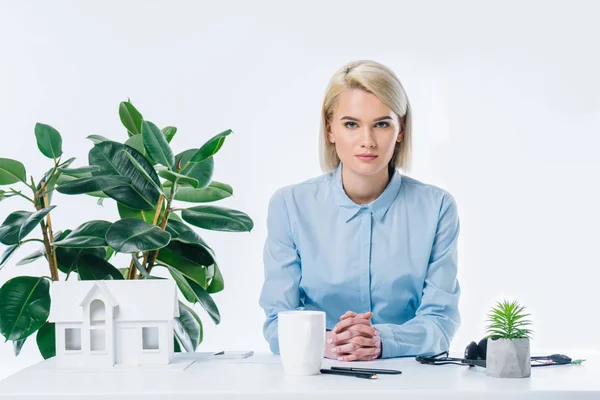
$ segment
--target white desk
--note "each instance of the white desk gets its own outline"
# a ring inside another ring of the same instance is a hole
[[[21,400],[46,398],[75,399],[173,399],[177,400],[236,399],[340,399],[347,400],[402,399],[549,399],[600,399],[600,356],[597,352],[581,366],[558,366],[533,368],[531,378],[519,379],[499,379],[486,377],[485,370],[453,365],[437,366],[421,365],[412,358],[391,359],[360,363],[342,363],[326,360],[323,366],[340,365],[366,366],[403,370],[402,375],[380,375],[378,380],[368,380],[345,376],[323,375],[304,377],[284,376],[279,357],[268,354],[261,354],[242,360],[213,360],[205,353],[177,354],[179,360],[192,358],[196,361],[187,367],[149,370],[115,369],[108,371],[61,371],[53,368],[53,360],[47,360],[20,371],[0,382],[0,399],[8,398]]]

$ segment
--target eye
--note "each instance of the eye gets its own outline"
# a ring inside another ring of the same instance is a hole
[[[387,122],[378,122],[377,125],[378,126],[382,128],[386,128],[390,126],[389,125]],[[378,125],[383,124],[383,126],[380,126]]]
[[[351,129],[355,127],[356,125],[356,123],[354,122],[349,121],[351,122],[347,122],[343,125],[347,128],[350,128]],[[349,124],[353,124],[355,126],[348,126]]]

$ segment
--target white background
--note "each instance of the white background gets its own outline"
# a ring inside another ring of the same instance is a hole
[[[268,199],[277,188],[319,175],[317,144],[321,101],[328,80],[336,69],[352,59],[374,59],[391,67],[402,80],[414,108],[414,163],[410,176],[450,191],[457,200],[461,222],[459,277],[463,291],[460,306],[463,322],[451,346],[459,354],[468,342],[483,337],[487,310],[499,299],[515,299],[528,307],[535,325],[533,350],[597,349],[598,228],[600,221],[598,202],[600,127],[600,74],[598,7],[591,2],[504,1],[500,2],[370,2],[345,0],[325,2],[41,1],[0,1],[0,157],[18,158],[38,180],[51,163],[37,152],[33,128],[36,122],[48,123],[62,132],[65,157],[78,156],[75,166],[86,164],[91,142],[84,137],[96,133],[122,142],[127,136],[118,118],[118,103],[129,97],[146,118],[161,126],[174,125],[180,129],[172,144],[176,152],[199,146],[212,135],[229,128],[234,131],[216,157],[215,179],[233,186],[235,196],[218,204],[247,212],[256,223],[252,233],[200,232],[216,252],[226,281],[226,290],[214,296],[223,317],[217,328],[198,306],[206,336],[198,351],[245,349],[268,351],[262,335],[263,312],[257,304],[263,278],[262,257]],[[55,195],[53,221],[56,229],[73,228],[90,219],[116,220],[116,206],[109,200],[100,208],[92,197]],[[0,344],[0,378],[41,359],[32,336],[15,359],[11,343]],[[44,262],[17,267],[13,263],[38,247],[27,243],[0,273],[0,284],[14,276],[48,274]],[[0,203],[0,219],[28,204],[15,197]]]

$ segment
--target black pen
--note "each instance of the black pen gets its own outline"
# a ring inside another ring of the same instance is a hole
[[[323,374],[330,374],[348,376],[353,376],[358,378],[369,379],[378,379],[378,378],[377,374],[368,373],[362,372],[357,372],[344,370],[322,369],[319,371]]]
[[[375,374],[400,374],[403,372],[399,370],[380,369],[358,368],[344,367],[340,367],[332,366],[331,369],[334,370],[342,371],[355,372],[370,373]]]

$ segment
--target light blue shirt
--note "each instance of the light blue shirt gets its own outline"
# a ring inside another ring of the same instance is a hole
[[[460,288],[457,278],[457,243],[460,226],[455,200],[449,193],[435,186],[423,183],[395,171],[383,194],[369,204],[358,205],[349,198],[343,189],[340,164],[337,169],[325,175],[279,189],[270,199],[267,222],[268,233],[264,249],[265,279],[259,302],[267,317],[264,327],[264,335],[273,353],[279,354],[277,316],[280,311],[297,309],[320,310],[326,312],[326,327],[331,330],[347,310],[359,313],[373,311],[372,324],[380,332],[383,358],[434,354],[447,350],[460,322],[458,306]]]

